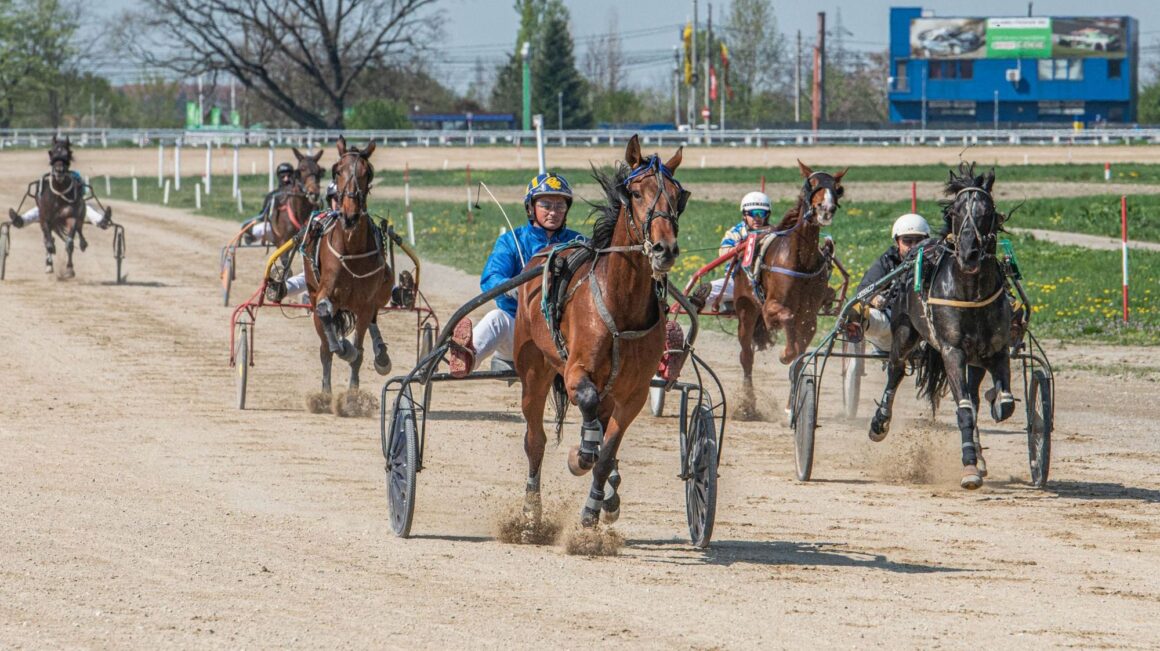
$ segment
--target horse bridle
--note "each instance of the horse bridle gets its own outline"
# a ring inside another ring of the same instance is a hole
[[[355,217],[366,214],[366,199],[372,186],[372,182],[374,175],[374,169],[370,161],[363,157],[361,152],[352,150],[343,154],[333,167],[337,179],[337,170],[343,159],[353,156],[362,160],[367,167],[370,179],[366,190],[360,189],[358,185],[359,179],[357,173],[352,172],[350,176],[344,180],[343,184],[337,188],[336,197],[340,204],[344,198],[352,198],[358,203],[359,211]],[[353,184],[354,190],[349,189]]]
[[[680,183],[673,176],[671,171],[661,163],[658,156],[652,155],[631,171],[622,183],[623,187],[628,191],[631,184],[643,179],[650,172],[656,180],[658,189],[644,219],[643,231],[639,228],[633,215],[631,191],[625,205],[627,215],[629,219],[629,226],[634,238],[634,244],[640,244],[644,253],[648,255],[652,249],[651,234],[651,225],[656,218],[663,218],[671,223],[675,234],[679,227],[679,217],[684,209],[691,192],[684,190]],[[663,192],[666,198],[669,209],[662,211],[655,209]],[[676,198],[669,194],[665,182],[666,178],[676,186],[677,192]]]
[[[812,172],[803,182],[801,193],[806,205],[806,210],[802,215],[801,221],[810,222],[813,218],[816,212],[812,203],[812,197],[818,192],[825,190],[829,190],[834,197],[834,202],[835,208],[839,207],[839,190],[837,181],[831,174],[824,172]],[[809,183],[816,177],[819,184],[815,187]]]
[[[956,202],[964,193],[968,194],[967,204],[962,212],[953,210],[962,217],[956,230],[952,223],[952,231],[949,237],[951,244],[956,244],[960,241],[963,229],[969,224],[981,246],[983,252],[981,258],[994,257],[993,248],[997,237],[996,233],[999,224],[993,197],[990,192],[985,189],[971,186],[961,189],[955,194]],[[980,193],[987,197],[991,205],[988,212],[994,214],[994,227],[986,236],[981,232],[977,224],[972,208],[976,200],[975,195]]]

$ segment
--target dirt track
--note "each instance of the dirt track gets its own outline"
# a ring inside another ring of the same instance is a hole
[[[108,233],[88,229],[93,248],[79,257],[76,281],[45,278],[38,233],[16,230],[6,281],[0,284],[0,377],[4,391],[0,429],[0,647],[48,647],[581,647],[598,643],[673,648],[842,646],[1151,648],[1159,636],[1160,577],[1150,570],[1160,562],[1160,444],[1153,435],[1160,408],[1146,398],[1156,391],[1154,350],[1051,346],[1060,374],[1051,489],[1029,489],[1022,412],[1001,426],[983,421],[992,475],[978,493],[957,488],[957,439],[949,410],[931,424],[908,394],[900,398],[893,432],[881,445],[866,440],[866,420],[844,421],[827,375],[814,476],[810,484],[794,481],[791,434],[780,423],[730,423],[726,436],[714,545],[702,553],[685,545],[683,487],[677,479],[676,420],[642,415],[623,446],[622,557],[592,559],[566,555],[560,547],[511,546],[495,541],[496,525],[522,498],[524,467],[516,386],[439,387],[419,491],[414,540],[395,539],[388,528],[377,420],[304,414],[302,397],[317,384],[316,340],[306,321],[283,320],[275,309],[259,316],[257,364],[251,372],[250,411],[233,409],[234,375],[227,365],[228,310],[219,304],[216,276],[217,249],[232,233],[232,224],[171,210],[115,203],[128,232],[130,285],[114,286]],[[550,510],[571,525],[588,485],[566,473],[563,448],[549,448],[543,485]],[[475,278],[430,264],[423,283],[442,316],[475,293]],[[707,332],[699,349],[734,390],[739,383],[734,342]],[[759,377],[768,412],[776,417],[787,390],[783,368],[764,352]],[[30,168],[21,156],[0,156],[0,202],[12,204]],[[412,362],[409,322],[398,318],[386,327],[399,370]],[[238,271],[242,288],[257,284],[258,257],[253,254]],[[863,393],[864,414],[881,386],[873,369]],[[377,393],[379,382],[368,363],[363,385]],[[564,442],[570,444],[578,430],[573,411]]]

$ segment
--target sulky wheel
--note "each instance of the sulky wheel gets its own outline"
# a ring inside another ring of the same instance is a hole
[[[116,275],[116,284],[123,284],[125,281],[125,277],[122,272],[123,261],[126,253],[126,248],[124,232],[124,228],[119,225],[114,225],[113,250],[115,259]]]
[[[846,418],[853,419],[857,417],[858,403],[860,396],[860,386],[864,368],[864,360],[860,357],[842,357],[843,390],[843,400]],[[844,341],[842,353],[860,355],[865,353],[865,342],[860,342],[856,344]]]
[[[6,223],[0,230],[0,280],[4,280],[6,269],[6,261],[10,248],[10,229]]]
[[[696,547],[704,548],[709,545],[713,530],[717,497],[718,445],[713,413],[707,406],[701,405],[696,408],[691,417],[687,463],[688,473],[685,483],[687,519],[691,543]]]
[[[808,481],[811,477],[813,457],[815,432],[817,421],[816,386],[816,379],[809,375],[801,375],[797,381],[798,385],[796,393],[794,435],[795,461],[797,476],[800,481]]]
[[[418,461],[418,440],[415,407],[409,386],[405,386],[400,393],[395,411],[392,415],[388,443],[386,450],[386,477],[391,529],[400,537],[409,537],[413,519],[415,502],[416,476]]]
[[[1054,408],[1053,402],[1052,379],[1041,370],[1035,370],[1032,375],[1026,399],[1028,450],[1032,485],[1037,488],[1046,488],[1050,465],[1051,434],[1053,430]]]
[[[234,255],[231,253],[226,253],[223,259],[221,272],[222,276],[223,294],[223,306],[228,307],[232,285],[236,275],[236,264]]]
[[[423,325],[420,337],[420,342],[417,360],[422,360],[430,353],[434,346],[435,333],[434,326],[429,323]]]
[[[650,413],[657,418],[663,415],[665,403],[665,389],[662,387],[650,387],[649,394],[649,403]]]
[[[235,351],[234,358],[236,374],[236,386],[237,408],[241,410],[245,410],[248,375],[248,370],[250,363],[250,345],[247,326],[241,325],[238,329],[235,342]]]

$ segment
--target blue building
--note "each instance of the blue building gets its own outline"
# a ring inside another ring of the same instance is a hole
[[[890,17],[890,90],[888,96],[891,122],[937,126],[994,123],[1043,124],[1112,122],[1127,123],[1136,121],[1139,29],[1137,20],[1130,17],[937,17],[919,7],[892,7]]]

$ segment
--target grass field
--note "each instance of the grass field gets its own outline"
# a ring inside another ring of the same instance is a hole
[[[1120,317],[1120,253],[1054,245],[1024,236],[1011,235],[1034,307],[1033,328],[1039,337],[1149,345],[1160,345],[1160,254],[1140,251],[1130,252],[1132,287],[1130,324],[1124,325]],[[483,205],[469,224],[462,202],[414,202],[417,248],[427,258],[478,274],[505,220],[494,202]],[[852,274],[852,285],[889,243],[889,227],[896,215],[909,210],[909,202],[852,202],[847,202],[828,231],[838,245],[838,255]],[[1119,236],[1118,197],[1104,197],[1029,200],[1015,214],[1009,225]],[[675,271],[678,286],[714,256],[721,234],[738,219],[734,202],[693,202],[681,221],[682,252]],[[1160,221],[1154,216],[1160,207],[1160,196],[1133,199],[1130,217],[1133,238],[1160,241]],[[241,221],[235,200],[229,198],[229,178],[213,179],[220,191],[204,201],[201,213]],[[258,212],[266,183],[264,176],[243,178],[244,216]],[[406,230],[402,201],[371,201],[372,212],[390,217],[400,231]],[[192,177],[183,182],[183,192],[171,194],[171,206],[193,208]],[[139,185],[139,201],[161,203],[161,192],[153,182]],[[586,234],[591,228],[588,216],[579,204],[568,224]],[[525,221],[521,203],[514,201],[503,206],[517,227]],[[113,198],[128,198],[129,182],[115,178],[110,193]],[[937,215],[937,205],[919,205],[927,216]],[[95,182],[97,192],[103,194],[103,181]]]

